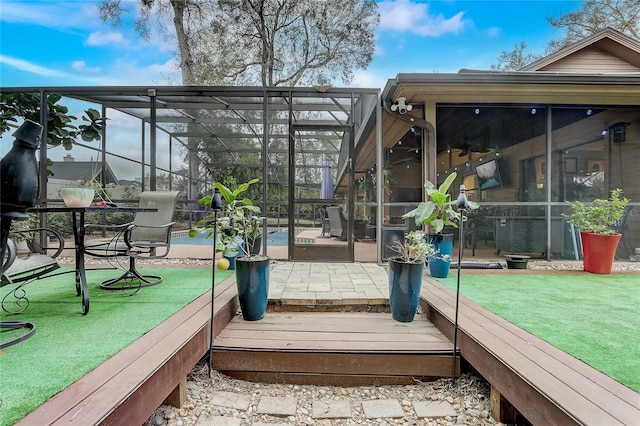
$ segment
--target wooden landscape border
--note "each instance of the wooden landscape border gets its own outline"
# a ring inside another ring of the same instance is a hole
[[[186,396],[186,376],[206,353],[210,340],[211,290],[207,292],[89,373],[18,421],[16,425],[125,425],[143,424],[154,411],[168,398],[181,404]],[[215,316],[214,322],[216,335],[225,327],[238,310],[235,276],[231,275],[215,287]]]
[[[640,396],[636,392],[570,355],[516,326],[465,297],[460,295],[459,313],[458,348],[462,357],[472,365],[500,394],[532,423],[542,425],[629,425],[636,424],[640,418]],[[431,321],[449,338],[453,341],[455,309],[455,292],[430,277],[425,277],[421,295],[421,305]]]

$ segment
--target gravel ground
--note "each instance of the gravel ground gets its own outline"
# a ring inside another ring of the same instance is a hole
[[[253,425],[323,425],[327,426],[342,425],[450,425],[458,424],[485,425],[501,425],[490,417],[489,387],[483,379],[466,373],[456,380],[456,384],[452,388],[450,379],[442,379],[432,382],[418,382],[414,385],[396,386],[334,387],[254,383],[230,378],[216,372],[209,379],[207,366],[199,363],[188,377],[188,399],[181,409],[166,405],[160,406],[147,421],[144,426],[166,426]],[[406,414],[400,418],[366,418],[362,406],[365,400],[398,400]],[[257,409],[260,398],[267,397],[288,397],[297,399],[295,415],[285,417],[259,413]],[[314,401],[347,401],[351,408],[352,417],[337,419],[320,419],[312,417]],[[441,401],[451,404],[457,415],[438,418],[418,418],[412,408],[413,401]],[[247,410],[213,405],[212,400],[216,392],[231,392],[248,396],[250,401]]]

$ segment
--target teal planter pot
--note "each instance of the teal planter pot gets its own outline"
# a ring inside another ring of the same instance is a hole
[[[237,256],[229,257],[230,256],[225,256],[223,257],[229,261],[229,270],[236,270],[236,260]]]
[[[418,306],[422,282],[422,277],[424,269],[424,262],[418,263],[408,263],[390,259],[388,263],[389,295],[391,313],[394,320],[401,322],[410,322],[414,319]]]
[[[431,276],[435,278],[445,278],[448,276],[453,250],[453,234],[429,234],[427,241],[437,250],[437,254],[428,258],[428,263]]]
[[[262,256],[250,258],[242,257],[235,259],[236,267],[235,271],[238,296],[242,314],[244,320],[251,321],[261,320],[265,314],[268,302],[269,280],[269,269],[270,257]]]

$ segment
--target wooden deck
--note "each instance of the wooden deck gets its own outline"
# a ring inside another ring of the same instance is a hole
[[[344,312],[269,312],[262,321],[248,322],[235,317],[214,341],[214,368],[228,375],[247,380],[286,383],[350,386],[392,384],[414,384],[414,379],[431,380],[452,374],[452,344],[438,329],[423,316],[417,316],[412,323],[401,323],[393,320],[390,313]]]
[[[461,296],[459,311],[458,347],[463,358],[467,361],[505,398],[534,425],[640,425],[640,395],[590,366],[547,343]],[[421,294],[423,307],[434,324],[453,340],[453,319],[455,315],[455,293],[434,280],[427,278]]]
[[[417,317],[411,324],[392,321],[390,313],[349,312],[269,312],[263,321],[245,322],[237,315],[238,305],[234,280],[233,276],[216,287],[215,316],[214,367],[230,375],[245,379],[272,382],[355,385],[413,383],[414,378],[426,379],[450,375],[455,293],[427,277],[422,292],[421,308],[428,316]],[[534,425],[638,425],[640,420],[640,395],[576,359],[493,314],[461,296],[459,319],[458,349],[461,354],[492,386],[492,400],[505,398]],[[142,424],[167,397],[179,404],[184,398],[186,376],[206,353],[209,341],[210,291],[19,421],[17,425],[105,425]]]
[[[168,398],[173,401],[182,401],[186,394],[186,376],[206,353],[209,344],[211,309],[211,292],[209,291],[107,361],[55,396],[19,421],[15,425],[119,425],[141,425]],[[234,277],[231,277],[216,286],[215,309],[215,327],[216,333],[228,323],[238,309]]]

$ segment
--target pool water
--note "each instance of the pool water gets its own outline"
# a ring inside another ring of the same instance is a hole
[[[194,237],[190,237],[185,233],[172,236],[171,244],[184,245],[212,245],[212,238],[207,238],[207,234],[199,234]],[[270,246],[288,246],[288,230],[281,230],[279,231],[272,231],[267,234],[267,244]],[[301,231],[297,230],[294,235],[298,235]]]

